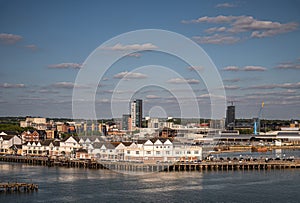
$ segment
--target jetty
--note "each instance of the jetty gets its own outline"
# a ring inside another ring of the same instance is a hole
[[[58,166],[56,167],[77,168],[102,169],[108,169],[116,171],[143,172],[159,172],[166,171],[164,172],[181,171],[192,171],[227,170],[257,170],[280,169],[300,169],[300,159],[286,160],[267,160],[261,159],[247,160],[239,161],[241,160],[205,161],[205,160],[196,163],[192,162],[178,162],[168,163],[164,162],[150,163],[130,162],[122,161],[116,162],[96,160],[84,160],[56,159],[51,159],[47,157],[4,156],[0,156],[0,161],[7,162],[25,163],[31,165],[39,165],[51,167]]]
[[[27,183],[0,183],[0,192],[25,192],[36,191],[38,190],[38,186],[37,184]]]

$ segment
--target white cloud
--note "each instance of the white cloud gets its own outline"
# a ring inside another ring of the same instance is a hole
[[[99,103],[111,103],[111,100],[107,99],[97,99],[96,102]]]
[[[50,89],[42,89],[38,91],[39,93],[46,94],[55,94],[59,93],[59,91],[55,91]]]
[[[268,91],[258,92],[246,94],[246,96],[255,96],[268,97],[268,98],[273,96],[274,97],[278,97],[276,98],[281,97],[292,96],[296,94],[297,94],[296,90],[288,89],[284,91],[271,91],[273,92]]]
[[[297,23],[292,22],[283,24],[283,23],[268,21],[263,21],[254,19],[252,16],[241,16],[232,24],[232,28],[227,31],[231,32],[235,32],[233,33],[242,32],[248,32],[248,31],[252,32],[251,35],[252,38],[258,38],[267,37],[279,34],[293,31],[297,29],[298,25]]]
[[[140,53],[134,52],[136,53],[131,53],[126,56],[133,57],[140,58],[142,54]]]
[[[231,3],[220,3],[215,6],[217,8],[231,8],[236,7],[236,5]]]
[[[122,79],[120,78],[131,79],[142,79],[147,78],[147,75],[141,73],[133,72],[123,71],[125,72],[121,72],[113,76],[115,78]]]
[[[233,83],[241,81],[241,79],[239,78],[233,78],[231,79],[226,79],[222,80],[225,82],[229,82]]]
[[[203,71],[205,68],[202,66],[190,66],[186,68],[189,70],[192,71]]]
[[[239,37],[230,36],[226,35],[214,34],[215,35],[207,36],[195,36],[191,38],[197,42],[197,43],[202,44],[233,44],[241,40],[240,39]]]
[[[236,66],[228,66],[226,67],[225,67],[221,70],[226,71],[240,71],[240,68]]]
[[[204,31],[208,33],[220,32],[224,32],[228,29],[225,27],[211,27],[213,28],[209,28]]]
[[[71,68],[74,69],[78,69],[82,68],[82,64],[74,63],[62,63],[58,64],[53,64],[48,66],[48,68],[55,69],[67,69]]]
[[[0,33],[0,42],[7,44],[14,44],[21,40],[22,40],[23,37],[19,35],[4,33]]]
[[[220,15],[215,17],[210,17],[206,16],[196,19],[186,21],[182,21],[182,23],[209,23],[224,24],[228,24],[228,26],[215,27],[207,29],[206,32],[211,33],[218,32],[239,33],[246,32],[250,32],[250,38],[259,38],[268,37],[276,35],[293,31],[298,28],[298,23],[292,22],[284,23],[269,21],[262,20],[258,20],[251,16],[226,16]]]
[[[259,66],[245,66],[245,67],[241,69],[244,71],[266,71],[267,69],[267,68]]]
[[[0,88],[24,88],[25,86],[25,84],[16,84],[6,83],[2,83],[4,84],[0,84]]]
[[[225,90],[235,90],[240,89],[240,87],[235,85],[226,85],[224,86]]]
[[[237,66],[228,66],[226,67],[225,67],[221,70],[226,71],[235,71],[233,72],[242,71],[266,71],[267,69],[267,68],[260,66],[245,66],[241,68],[240,68]]]
[[[28,45],[25,45],[24,47],[33,51],[37,50],[38,48],[36,45],[32,44]]]
[[[195,79],[189,79],[177,78],[173,78],[167,81],[168,83],[177,84],[182,84],[187,83],[192,84],[196,84],[200,83],[200,81]]]
[[[182,23],[229,23],[233,21],[233,20],[237,18],[236,16],[226,16],[221,15],[214,17],[210,17],[206,16],[198,18],[199,19],[187,20],[183,20]]]
[[[112,94],[110,93],[117,94],[129,94],[134,92],[131,90],[117,90],[111,89],[113,90],[103,90],[104,93],[107,93]]]
[[[60,88],[69,89],[74,88],[74,83],[70,82],[58,82],[51,85],[51,86],[55,88]]]
[[[149,99],[158,99],[162,97],[155,95],[154,95],[147,95],[146,98]]]
[[[198,98],[202,99],[213,98],[217,98],[222,99],[225,97],[222,95],[217,95],[206,93],[208,94],[203,94],[199,96],[198,97]]]
[[[291,83],[275,84],[269,84],[261,85],[251,86],[244,89],[272,89],[276,88],[291,89],[300,89],[300,82],[296,82],[298,83]]]
[[[286,63],[282,63],[276,66],[275,69],[288,70],[286,69],[295,70],[300,70],[300,64],[298,63],[294,63],[288,62]]]
[[[102,48],[104,49],[116,51],[125,51],[130,50],[137,51],[146,50],[150,50],[157,49],[158,47],[150,43],[140,44],[135,44],[123,45],[119,43],[117,44],[109,47],[109,46]]]

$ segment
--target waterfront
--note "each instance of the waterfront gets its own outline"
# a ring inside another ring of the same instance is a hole
[[[39,185],[39,189],[37,192],[23,193],[4,193],[0,194],[0,202],[115,202],[119,201],[124,202],[250,202],[296,202],[300,197],[298,190],[300,183],[300,169],[271,170],[229,171],[176,172],[172,173],[154,173],[136,176],[116,173],[109,170],[96,170],[73,168],[51,167],[35,166],[17,163],[6,163],[0,162],[0,168],[1,172],[0,177],[1,182],[7,181],[26,182],[32,182]]]

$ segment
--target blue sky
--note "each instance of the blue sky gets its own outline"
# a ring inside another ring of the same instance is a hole
[[[18,1],[0,1],[0,116],[27,115],[53,117],[72,117],[72,90],[78,73],[83,63],[93,50],[106,41],[123,33],[140,29],[160,29],[172,31],[183,35],[199,44],[210,57],[219,71],[224,83],[227,99],[235,102],[238,118],[251,118],[257,115],[261,102],[265,101],[264,118],[299,119],[300,115],[300,53],[300,33],[299,29],[300,17],[300,3],[296,1],[118,1],[107,1]],[[198,99],[201,117],[209,117],[209,97],[201,78],[188,68],[187,64],[171,56],[141,49],[134,55],[125,57],[113,65],[101,80],[97,93],[97,117],[102,118],[111,117],[110,102],[117,83],[124,77],[124,73],[130,72],[136,67],[153,63],[166,66],[176,71],[188,81]],[[144,100],[145,117],[163,108],[167,115],[178,116],[178,105],[169,90],[162,90],[156,87],[146,87],[137,92],[126,92],[135,98],[139,97]],[[142,84],[147,74],[131,74],[127,79]],[[180,92],[182,83],[174,78],[171,82]],[[128,109],[120,109],[118,114],[128,113]],[[131,45],[121,44],[125,50]]]

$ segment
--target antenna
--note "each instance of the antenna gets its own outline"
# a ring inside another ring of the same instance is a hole
[[[231,105],[232,107],[234,102],[233,100],[230,100],[226,103],[230,103]]]

